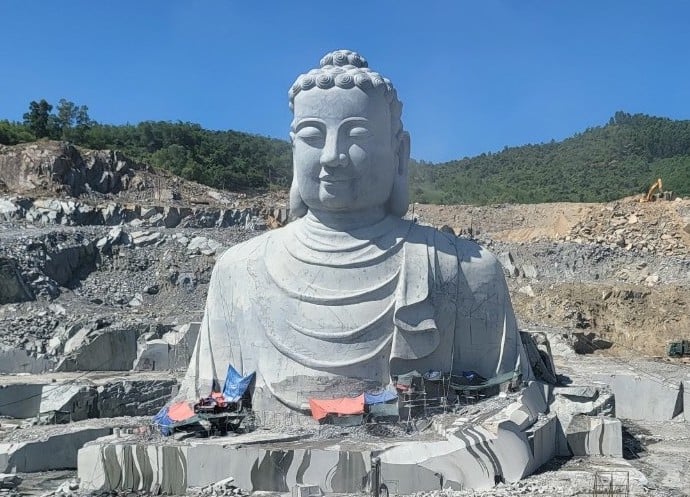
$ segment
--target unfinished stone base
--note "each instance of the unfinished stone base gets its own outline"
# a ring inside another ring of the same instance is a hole
[[[464,428],[443,441],[405,441],[374,445],[316,441],[282,442],[278,440],[251,445],[251,435],[220,439],[197,439],[190,443],[176,442],[155,445],[108,437],[88,444],[78,452],[78,469],[82,489],[103,491],[119,489],[150,491],[159,486],[162,492],[173,494],[185,494],[188,488],[205,486],[232,475],[239,487],[253,491],[289,492],[298,483],[318,484],[325,492],[356,493],[367,490],[372,456],[380,456],[382,478],[391,493],[408,493],[440,488],[463,489],[470,488],[479,489],[492,487],[499,481],[516,481],[530,474],[542,463],[549,460],[555,449],[555,432],[551,423],[546,423],[532,433],[539,441],[533,447],[527,435],[514,428],[502,427],[495,432],[481,426]]]
[[[456,489],[486,489],[501,481],[512,482],[525,478],[555,455],[557,423],[554,415],[542,415],[547,409],[542,386],[533,382],[519,394],[512,403],[488,403],[483,412],[471,419],[447,414],[444,423],[415,439],[387,439],[375,438],[365,441],[342,439],[322,440],[310,433],[300,440],[260,431],[243,435],[211,439],[166,440],[155,443],[133,437],[119,438],[110,437],[91,442],[79,451],[78,470],[82,489],[95,491],[132,490],[151,491],[159,487],[163,493],[184,494],[188,488],[204,486],[232,476],[238,486],[251,491],[289,492],[295,485],[305,483],[319,485],[325,492],[352,493],[366,491],[372,457],[380,457],[382,479],[391,493],[398,494],[445,488]]]

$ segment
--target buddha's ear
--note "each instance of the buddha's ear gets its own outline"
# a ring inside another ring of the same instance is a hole
[[[300,193],[299,188],[297,181],[293,179],[289,194],[289,199],[290,219],[296,219],[302,217],[306,214],[308,209],[302,198]]]
[[[392,190],[387,203],[387,209],[390,214],[400,217],[405,215],[409,206],[408,177],[408,166],[410,154],[410,137],[408,132],[402,132],[398,145],[397,156],[398,162]]]
[[[398,146],[398,175],[403,175],[407,177],[408,166],[410,157],[410,136],[408,132],[402,131]]]
[[[290,213],[289,217],[293,220],[304,216],[307,212],[308,208],[302,199],[294,167],[294,161],[293,164],[293,178],[289,194],[289,205]],[[290,138],[292,143],[294,144],[295,133],[290,132]]]

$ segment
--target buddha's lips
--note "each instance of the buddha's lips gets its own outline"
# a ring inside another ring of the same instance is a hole
[[[338,183],[351,181],[357,178],[354,176],[344,176],[330,175],[326,175],[319,178],[320,182],[331,183]]]

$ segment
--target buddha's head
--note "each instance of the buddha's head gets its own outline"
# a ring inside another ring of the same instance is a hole
[[[337,50],[323,57],[319,67],[299,76],[289,91],[290,106],[294,115],[290,132],[293,148],[293,181],[290,193],[290,205],[293,217],[302,217],[309,209],[330,212],[362,212],[381,207],[391,214],[402,217],[408,209],[407,172],[410,147],[409,134],[403,130],[401,119],[402,106],[390,81],[368,68],[367,61],[357,53],[347,50]]]

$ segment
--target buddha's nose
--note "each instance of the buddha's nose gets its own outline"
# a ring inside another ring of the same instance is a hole
[[[347,154],[339,150],[337,139],[331,138],[332,139],[327,139],[320,158],[321,165],[327,167],[334,167],[347,165],[349,161]]]

